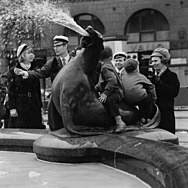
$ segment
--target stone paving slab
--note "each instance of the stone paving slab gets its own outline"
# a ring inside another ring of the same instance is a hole
[[[0,132],[0,138],[19,139],[28,139],[35,140],[41,136],[48,133],[49,132],[48,130],[40,129],[1,129]]]
[[[40,137],[49,132],[48,130],[36,129],[0,129],[0,150],[9,151],[22,151],[33,152],[33,142]]]
[[[177,135],[179,140],[179,145],[184,147],[188,148],[188,131],[177,131],[176,133],[176,137]]]
[[[188,130],[188,119],[178,119],[176,118],[175,122],[176,120],[176,131],[181,130]]]
[[[188,119],[188,110],[183,110],[185,111],[175,111],[175,117],[178,118],[183,118]]]
[[[178,136],[179,140],[179,145],[184,147],[188,148],[188,111],[186,107],[186,110],[175,110],[175,114],[176,120],[175,118],[176,124],[176,135]]]

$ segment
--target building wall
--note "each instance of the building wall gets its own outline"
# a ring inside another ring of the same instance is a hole
[[[169,23],[170,27],[170,31],[169,49],[171,53],[172,58],[175,63],[171,69],[175,71],[178,75],[180,79],[181,85],[183,87],[188,85],[188,33],[188,0],[68,0],[64,1],[58,0],[52,2],[58,2],[59,6],[63,6],[66,1],[70,6],[70,10],[72,17],[76,16],[80,14],[91,14],[98,17],[103,24],[105,28],[105,32],[104,37],[113,36],[121,36],[125,38],[124,31],[126,25],[129,19],[132,15],[138,11],[145,9],[152,9],[158,11],[165,16]],[[52,43],[52,39],[54,35],[59,34],[57,35],[64,34],[64,27],[59,25],[54,24],[53,30],[51,32],[47,27],[46,30],[45,37],[41,39],[40,45],[37,47],[47,50],[47,59],[51,58],[53,54]],[[121,48],[127,52],[127,45],[125,40]],[[157,46],[153,44],[149,45],[151,52]],[[144,45],[141,43],[135,45],[139,46]],[[138,48],[137,51],[141,50],[143,48]],[[182,66],[182,61],[184,63]],[[176,64],[181,64],[180,66]]]
[[[74,16],[85,13],[94,15],[99,18],[104,25],[105,29],[105,36],[124,36],[124,30],[127,22],[132,15],[138,11],[145,9],[152,9],[158,11],[165,16],[169,23],[170,27],[170,32],[169,49],[171,53],[172,59],[174,60],[175,64],[171,69],[175,71],[178,75],[182,86],[183,87],[188,85],[188,74],[187,76],[188,69],[187,64],[188,66],[188,35],[187,37],[188,29],[188,1],[184,0],[122,0],[93,0],[95,1],[87,0],[72,0],[70,4],[71,15]],[[179,62],[177,61],[182,58],[184,58],[184,61]],[[180,66],[176,64],[181,64],[182,62],[186,64]],[[154,44],[152,50],[154,50],[155,46]],[[60,4],[62,2],[58,1]]]

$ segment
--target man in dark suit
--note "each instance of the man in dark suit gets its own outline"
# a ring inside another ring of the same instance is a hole
[[[61,36],[55,36],[53,39],[53,46],[56,56],[52,59],[51,59],[42,67],[38,69],[31,71],[26,72],[26,71],[18,72],[18,74],[23,76],[24,78],[28,78],[28,77],[32,78],[36,78],[40,79],[41,78],[45,78],[50,77],[52,82],[57,74],[63,66],[64,66],[70,61],[71,57],[68,52],[67,48],[68,44],[68,37],[60,35]]]
[[[175,134],[175,125],[174,104],[174,98],[178,95],[180,87],[179,78],[178,80],[177,74],[173,72],[168,68],[168,64],[170,59],[170,54],[168,50],[164,48],[158,48],[153,51],[153,52],[151,56],[151,62],[155,72],[155,74],[152,81],[155,85],[156,89],[157,99],[156,103],[158,106],[160,110],[161,114],[161,122],[159,126],[159,128],[165,129],[166,130],[174,134]]]

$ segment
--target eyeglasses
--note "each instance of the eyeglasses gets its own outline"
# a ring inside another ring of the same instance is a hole
[[[55,45],[54,44],[53,48],[58,48],[62,46],[64,46],[68,43],[61,43],[63,44]]]
[[[150,63],[155,63],[159,62],[159,60],[150,60]]]

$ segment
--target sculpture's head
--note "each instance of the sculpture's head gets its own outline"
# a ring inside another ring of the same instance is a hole
[[[88,48],[95,45],[96,46],[101,46],[103,49],[103,40],[102,36],[99,32],[95,30],[90,26],[89,25],[86,29],[86,30],[89,34],[89,36],[83,36],[81,39],[81,46],[84,48]]]
[[[88,74],[86,75],[90,75],[93,70],[95,69],[100,59],[102,52],[104,48],[103,44],[103,40],[102,36],[99,32],[95,30],[90,26],[88,26],[85,30],[88,32],[89,36],[83,36],[81,39],[81,47],[85,49],[84,53],[83,54],[84,59],[85,58],[84,66],[85,68],[85,72]]]

